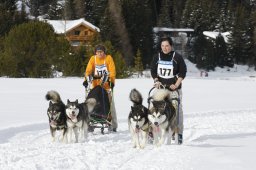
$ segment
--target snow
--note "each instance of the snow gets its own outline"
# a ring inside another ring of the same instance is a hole
[[[54,29],[57,34],[62,34],[67,32],[72,29],[72,28],[77,27],[77,26],[82,24],[87,26],[93,30],[95,30],[99,32],[100,32],[100,29],[89,22],[85,20],[82,18],[75,20],[44,20],[48,23],[52,25]]]
[[[225,42],[227,43],[228,41],[229,35],[230,37],[230,32],[225,32],[223,33],[219,32],[205,31],[204,30],[203,34],[208,37],[215,39],[216,39],[216,38],[220,33],[223,37]]]
[[[22,2],[23,1],[19,0],[16,2],[16,4],[18,11],[21,11],[22,9]],[[28,15],[30,11],[30,8],[25,4],[24,3],[25,7],[25,11]]]
[[[156,147],[148,143],[144,149],[132,149],[131,138],[128,130],[127,119],[131,104],[129,100],[129,94],[132,88],[137,88],[142,94],[144,98],[144,105],[147,106],[146,99],[153,83],[150,78],[128,79],[117,79],[114,93],[119,125],[118,132],[103,135],[98,131],[89,134],[88,140],[83,143],[64,144],[59,142],[52,143],[49,130],[46,112],[48,104],[44,97],[47,91],[54,90],[59,92],[63,101],[79,99],[81,103],[84,99],[84,89],[82,85],[83,78],[30,79],[0,78],[0,99],[1,107],[0,114],[1,118],[0,131],[0,169],[7,170],[49,170],[78,169],[95,170],[100,169],[107,170],[111,169],[122,170],[134,169],[143,170],[164,170],[168,169],[177,170],[249,170],[255,170],[256,140],[256,81],[255,72],[244,66],[237,66],[229,71],[225,68],[219,68],[214,72],[209,72],[209,77],[200,77],[200,71],[195,68],[193,64],[187,62],[189,70],[187,78],[183,81],[184,132],[184,145],[164,145]]]
[[[194,32],[194,29],[188,28],[173,28],[159,27],[154,27],[153,30],[153,32],[157,32],[156,33],[160,31],[171,32]]]

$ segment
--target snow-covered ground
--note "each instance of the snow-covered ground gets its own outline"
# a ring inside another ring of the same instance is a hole
[[[152,80],[147,78],[139,79],[117,79],[114,94],[118,118],[119,127],[117,133],[101,135],[99,131],[89,134],[88,141],[83,143],[63,144],[58,142],[52,143],[49,130],[46,112],[48,104],[44,97],[47,91],[54,90],[59,92],[63,101],[79,99],[81,103],[84,99],[84,89],[82,85],[83,78],[28,79],[18,79],[0,78],[0,114],[1,118],[0,129],[0,170],[20,169],[29,170],[71,170],[111,170],[118,169],[129,170],[140,170],[144,169],[151,170],[194,170],[252,170],[256,169],[255,161],[256,149],[256,73],[246,68],[238,66],[233,70],[218,69],[214,72],[209,72],[209,77],[200,77],[200,72],[188,63],[188,75],[183,84],[184,126],[184,145],[164,145],[158,148],[149,143],[144,150],[132,148],[131,139],[128,129],[127,118],[131,104],[128,97],[131,89],[136,87],[146,100],[149,90],[152,86]],[[147,105],[145,99],[143,104]]]

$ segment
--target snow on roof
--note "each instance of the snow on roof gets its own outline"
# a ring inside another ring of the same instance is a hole
[[[225,33],[218,32],[204,31],[203,33],[204,35],[214,39],[216,39],[216,38],[220,33],[224,38],[224,40],[227,44],[228,40],[228,36],[230,35],[230,32],[223,32]]]
[[[82,24],[85,25],[93,30],[97,30],[95,31],[100,32],[100,29],[89,22],[85,20],[82,17],[81,19],[73,20],[43,20],[45,21],[51,25],[52,25],[54,29],[57,34],[62,34],[69,31],[70,30],[75,27]]]
[[[166,32],[194,32],[194,29],[188,28],[174,28],[160,27],[154,27],[153,30],[153,32],[165,31]]]

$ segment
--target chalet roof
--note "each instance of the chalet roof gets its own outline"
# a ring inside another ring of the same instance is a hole
[[[228,41],[228,37],[230,34],[230,32],[222,32],[224,33],[218,32],[204,31],[203,34],[208,37],[215,39],[216,39],[216,38],[220,33],[223,37],[225,42],[227,43]]]
[[[153,29],[153,33],[154,31],[156,33],[161,31],[166,32],[194,32],[194,29],[188,28],[174,28],[160,27],[154,27]]]
[[[54,29],[57,34],[62,34],[67,32],[76,27],[80,25],[84,25],[95,31],[100,32],[100,29],[89,22],[85,20],[82,17],[81,19],[73,20],[44,20],[48,23],[53,26]]]

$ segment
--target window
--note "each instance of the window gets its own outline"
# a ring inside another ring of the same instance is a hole
[[[74,35],[80,35],[80,31],[76,31],[78,30],[74,31]]]
[[[84,31],[84,35],[87,36],[85,35],[89,35],[89,31]]]

